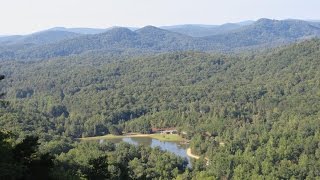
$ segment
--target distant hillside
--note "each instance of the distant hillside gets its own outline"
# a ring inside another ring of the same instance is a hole
[[[284,20],[282,21],[266,19],[261,19],[251,25],[245,26],[233,32],[211,36],[203,38],[215,44],[222,44],[229,48],[229,49],[251,47],[260,46],[268,47],[281,44],[284,44],[295,41],[320,36],[320,28],[313,25],[310,22],[298,20]]]
[[[81,34],[97,34],[102,33],[107,31],[109,29],[93,28],[71,28],[59,27],[55,27],[47,30],[48,31],[60,31],[71,32]]]
[[[282,21],[266,19],[261,19],[250,25],[242,26],[235,24],[227,24],[217,27],[216,31],[217,35],[202,37],[192,37],[187,35],[166,30],[151,26],[147,26],[143,28],[133,31],[127,28],[115,27],[103,33],[83,35],[62,31],[46,31],[22,37],[18,36],[1,38],[0,39],[0,59],[36,60],[91,52],[123,54],[145,54],[166,52],[179,51],[186,51],[190,50],[197,51],[220,52],[232,52],[242,50],[248,50],[262,48],[268,48],[316,37],[320,37],[320,28],[316,23],[298,20],[282,20]],[[209,28],[211,26],[199,26],[195,28]],[[8,41],[1,43],[1,41],[4,38]],[[16,43],[7,43],[11,41]]]
[[[320,28],[320,21],[313,21],[315,22],[311,21],[310,24],[316,27]]]
[[[4,37],[0,37],[0,41],[1,45],[15,45],[19,44],[20,45],[25,44],[36,45],[40,45],[58,42],[59,41],[76,37],[80,36],[80,34],[75,33],[71,32],[61,31],[41,31],[43,32],[39,32],[28,35],[22,36],[23,35],[8,36]]]
[[[0,36],[0,41],[1,45],[6,45],[15,41],[22,38],[22,35],[12,35],[8,36]]]
[[[183,34],[188,35],[194,37],[202,37],[220,34],[229,32],[230,31],[235,30],[243,26],[243,25],[238,24],[234,23],[226,23],[228,24],[218,25],[195,25],[191,24],[174,26],[168,26],[160,27],[160,28]]]
[[[165,30],[150,26],[147,26],[136,31],[132,31],[126,28],[114,28],[104,33],[93,35],[85,35],[51,44],[19,49],[12,50],[12,48],[3,48],[0,52],[0,58],[13,59],[41,59],[62,56],[67,56],[73,54],[79,54],[87,51],[100,50],[107,52],[133,52],[137,53],[146,52],[164,52],[169,51],[192,50],[206,50],[212,47],[206,40],[198,39],[177,33]]]
[[[71,32],[81,34],[88,34],[86,35],[93,34],[98,34],[103,33],[110,30],[114,28],[120,28],[118,27],[102,28],[71,28],[59,27],[55,27],[47,30],[48,31],[60,31]],[[135,30],[139,29],[140,28],[130,27],[124,27],[134,31]]]

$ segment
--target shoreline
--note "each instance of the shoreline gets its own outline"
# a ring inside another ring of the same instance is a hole
[[[144,137],[153,138],[161,141],[174,142],[183,142],[186,140],[177,134],[129,134],[119,135],[115,135],[107,134],[109,135],[99,136],[89,137],[81,138],[77,138],[77,140],[84,141],[96,140],[105,139],[115,139],[140,137]],[[188,157],[195,159],[200,159],[200,156],[193,154],[191,149],[189,146],[186,150],[186,153]],[[208,161],[208,160],[206,157],[205,159]]]
[[[117,135],[107,134],[109,135],[99,136],[90,137],[80,138],[76,138],[77,140],[84,141],[96,140],[105,139],[118,139],[125,138],[144,137],[153,138],[161,141],[174,142],[184,142],[187,140],[176,134],[137,134],[133,133],[131,134]],[[188,157],[195,159],[200,159],[200,156],[192,153],[192,151],[190,147],[189,146],[186,150],[186,153]],[[220,144],[220,146],[224,146],[225,145],[222,141]],[[207,166],[209,161],[207,157],[204,158],[207,160]]]
[[[192,155],[191,148],[189,147],[186,152],[189,157],[192,158],[196,159],[200,159],[200,156],[193,154]]]

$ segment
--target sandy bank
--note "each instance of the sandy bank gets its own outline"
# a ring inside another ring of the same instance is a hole
[[[197,159],[198,159],[200,158],[201,157],[193,154],[192,155],[191,148],[188,148],[187,151],[187,155],[192,158]]]

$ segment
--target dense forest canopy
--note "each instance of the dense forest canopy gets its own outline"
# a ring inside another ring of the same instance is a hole
[[[0,155],[0,179],[202,179],[316,179],[320,177],[320,41],[320,23],[297,20],[280,20],[261,19],[257,21],[240,24],[226,24],[219,26],[189,25],[156,28],[152,26],[140,28],[128,28],[118,27],[107,29],[73,28],[54,28],[29,35],[0,37]],[[188,161],[171,153],[155,148],[120,143],[79,141],[80,138],[112,134],[133,133],[147,134],[158,128],[174,128],[185,138],[194,154],[199,155],[200,159],[192,161],[192,166],[187,166]]]
[[[261,179],[268,178],[288,179],[292,178],[303,179],[313,179],[320,176],[320,125],[319,121],[320,99],[320,40],[314,39],[288,46],[267,50],[261,53],[253,52],[230,54],[209,53],[190,51],[131,56],[101,52],[53,58],[41,61],[2,61],[0,71],[7,77],[1,83],[1,92],[6,92],[6,103],[1,103],[0,128],[1,152],[9,154],[8,158],[0,162],[1,167],[8,165],[15,167],[5,172],[18,171],[16,178],[27,176],[31,177],[62,177],[66,179],[73,177],[93,179],[97,178],[108,179],[150,179],[154,178],[173,179],[202,179],[214,177],[218,179]],[[84,142],[74,143],[72,138],[102,135],[114,132],[132,132],[149,133],[152,127],[176,127],[181,131],[187,132],[186,138],[191,140],[190,145],[194,152],[208,158],[209,162],[207,167],[204,159],[198,160],[190,170],[186,168],[185,161],[168,153],[163,153],[158,149],[139,147],[124,144],[117,146],[108,143],[104,145]],[[44,168],[50,169],[47,174],[37,174],[35,169],[39,168],[39,164],[46,164]],[[22,154],[25,143],[31,143],[30,147],[34,147],[29,154]],[[14,163],[17,158],[30,159],[22,164]],[[0,178],[9,174],[1,173]],[[224,146],[219,145],[223,141]],[[38,136],[39,140],[33,137]]]

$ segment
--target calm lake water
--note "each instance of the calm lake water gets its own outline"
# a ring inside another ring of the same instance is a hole
[[[143,145],[148,146],[154,148],[156,147],[160,147],[161,150],[167,151],[173,153],[178,156],[185,158],[188,160],[188,166],[191,167],[191,161],[186,152],[188,145],[180,144],[180,142],[170,142],[162,141],[148,137],[124,137],[126,138],[112,139],[108,140],[104,139],[100,139],[99,142],[102,143],[106,141],[116,143],[122,142],[126,142],[133,145]]]

